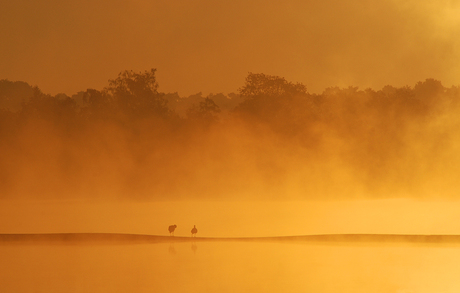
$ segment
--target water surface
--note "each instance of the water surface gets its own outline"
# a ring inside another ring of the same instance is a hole
[[[205,242],[163,242],[147,244],[112,243],[83,243],[79,242],[26,244],[4,243],[0,244],[0,292],[230,292],[377,292],[413,293],[418,292],[459,292],[460,258],[460,246],[452,245],[394,243],[390,244],[345,243],[267,242]]]

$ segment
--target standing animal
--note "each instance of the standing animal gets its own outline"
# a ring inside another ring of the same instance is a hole
[[[191,231],[192,237],[196,237],[197,229],[195,225],[194,226]]]
[[[169,226],[168,230],[170,234],[170,236],[174,236],[174,232],[177,227],[177,225],[172,225],[170,226]]]

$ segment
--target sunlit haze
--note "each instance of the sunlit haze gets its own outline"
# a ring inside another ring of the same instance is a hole
[[[0,259],[0,292],[313,292],[376,293],[459,292],[458,269],[460,235],[460,0],[352,0],[348,1],[278,0],[273,1],[83,0],[0,0]]]
[[[0,5],[0,54],[1,58],[0,79],[21,80],[40,87],[45,93],[70,95],[87,88],[100,89],[106,85],[107,79],[126,69],[138,71],[157,67],[160,90],[164,92],[177,92],[184,96],[197,93],[235,92],[242,83],[247,72],[261,72],[284,77],[288,80],[305,83],[310,92],[321,93],[327,86],[352,86],[380,88],[388,84],[395,86],[412,85],[426,78],[434,78],[442,81],[446,86],[457,85],[460,72],[460,27],[459,23],[460,5],[458,1],[443,0],[399,1],[394,0],[378,1],[363,0],[343,1],[303,1],[295,0],[273,1],[162,1],[137,0],[133,1],[64,1],[48,0],[38,1],[3,1]]]

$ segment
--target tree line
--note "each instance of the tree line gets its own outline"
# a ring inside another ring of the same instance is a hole
[[[226,95],[221,93],[204,96],[200,93],[181,98],[177,93],[161,93],[156,78],[156,69],[141,72],[123,71],[114,79],[110,79],[107,86],[102,90],[88,89],[71,96],[60,94],[53,96],[42,92],[37,86],[33,87],[24,82],[13,82],[6,80],[0,80],[0,112],[2,124],[11,127],[22,120],[33,119],[41,119],[50,121],[62,126],[97,120],[104,120],[123,123],[152,119],[173,123],[201,120],[207,124],[221,122],[221,118],[230,116],[253,124],[265,124],[279,134],[304,134],[312,124],[320,123],[332,127],[344,135],[351,135],[346,130],[353,128],[353,133],[364,126],[381,127],[398,121],[398,128],[403,127],[404,121],[416,121],[448,108],[457,107],[460,89],[457,87],[445,88],[440,81],[429,79],[419,82],[413,87],[406,86],[400,87],[386,86],[380,90],[367,89],[361,90],[356,87],[341,88],[335,87],[328,88],[321,94],[310,94],[302,83],[292,83],[281,77],[262,74],[249,73],[243,85],[237,92]]]
[[[395,181],[407,191],[416,186],[418,181],[429,177],[441,180],[443,171],[460,165],[460,158],[449,156],[460,139],[458,114],[460,97],[460,88],[455,86],[447,88],[435,79],[427,79],[410,86],[398,87],[386,86],[379,90],[369,89],[330,87],[320,94],[310,94],[304,84],[291,82],[282,77],[249,72],[243,85],[234,93],[226,95],[221,93],[204,96],[200,93],[182,98],[176,93],[160,93],[155,68],[143,72],[123,71],[102,90],[88,89],[71,96],[60,94],[53,96],[23,82],[0,81],[0,176],[0,189],[5,193],[18,191],[17,182],[23,174],[32,174],[45,193],[54,192],[52,186],[75,186],[76,190],[89,186],[93,189],[117,178],[123,178],[122,190],[135,189],[157,193],[180,193],[181,184],[199,193],[204,188],[197,183],[209,180],[223,184],[227,190],[237,192],[255,187],[242,174],[256,174],[253,180],[263,182],[268,190],[283,190],[296,174],[307,174],[304,179],[295,179],[295,186],[300,184],[306,193],[331,187],[313,187],[320,171],[324,180],[329,168],[347,170],[333,177],[346,182],[361,182],[365,189],[384,190]],[[38,170],[42,169],[57,175],[58,183],[49,183]],[[456,176],[449,176],[441,182],[455,182]],[[89,166],[96,170],[88,176]]]

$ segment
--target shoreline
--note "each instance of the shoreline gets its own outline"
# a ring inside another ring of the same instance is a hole
[[[87,242],[91,243],[95,242],[122,243],[160,243],[183,242],[227,242],[231,241],[238,242],[288,242],[297,243],[301,242],[322,243],[400,243],[453,244],[460,244],[460,235],[430,235],[392,234],[329,234],[290,236],[260,237],[197,237],[171,236],[140,234],[106,233],[36,233],[32,234],[0,234],[0,243],[27,243],[54,242],[67,243],[78,242],[83,243]]]

